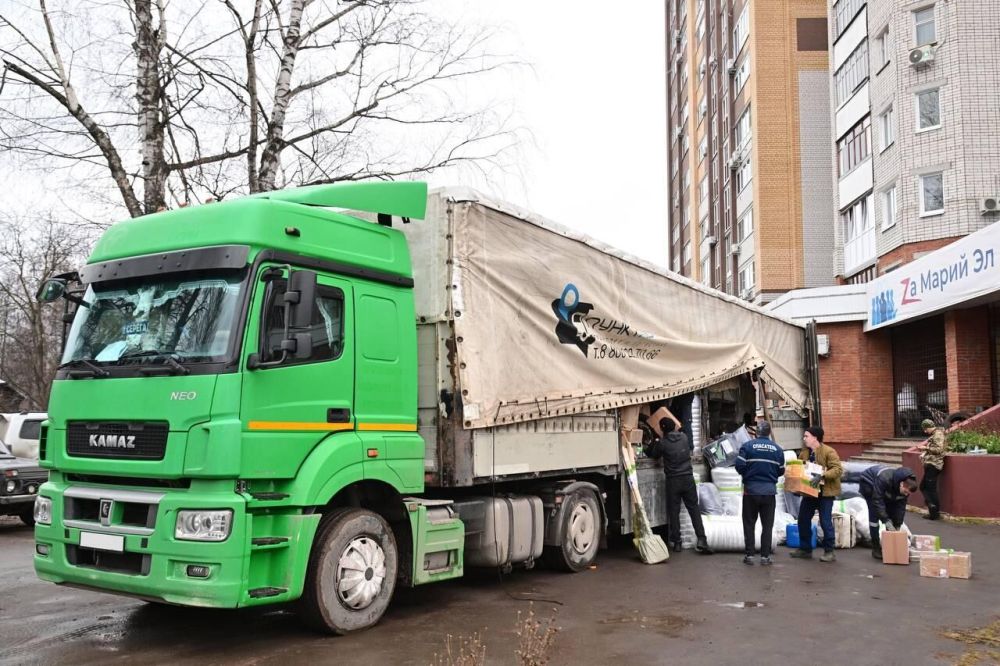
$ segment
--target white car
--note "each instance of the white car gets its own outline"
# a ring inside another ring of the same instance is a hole
[[[47,417],[46,412],[23,412],[17,413],[0,414],[0,440],[4,441],[13,454],[18,457],[37,460],[39,451],[39,441],[41,424]]]

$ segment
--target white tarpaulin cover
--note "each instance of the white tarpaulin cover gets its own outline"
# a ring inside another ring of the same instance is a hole
[[[633,258],[586,237],[507,206],[481,199],[457,201],[449,199],[451,215],[452,304],[466,427],[474,428],[648,402],[710,386],[760,367],[767,384],[800,410],[807,405],[804,329],[750,305]]]

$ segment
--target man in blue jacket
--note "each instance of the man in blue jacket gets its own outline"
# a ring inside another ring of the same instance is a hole
[[[887,531],[898,530],[904,522],[908,496],[917,490],[918,486],[914,472],[906,467],[895,468],[878,465],[874,465],[863,471],[860,482],[860,492],[867,502],[870,534],[872,542],[872,556],[877,559],[882,559],[882,553],[879,530],[879,522],[885,523]]]
[[[759,516],[762,526],[760,564],[765,565],[772,565],[772,536],[776,503],[776,486],[778,479],[784,472],[784,454],[782,449],[770,439],[771,427],[767,421],[761,420],[757,426],[757,438],[748,441],[743,444],[735,463],[736,469],[743,478],[744,488],[742,511],[745,545],[744,564],[753,565],[752,557],[755,549],[755,527]]]

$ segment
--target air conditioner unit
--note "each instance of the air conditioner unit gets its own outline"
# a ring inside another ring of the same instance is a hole
[[[679,45],[682,40],[682,34],[680,30],[676,29],[674,32],[674,41]]]
[[[935,48],[931,45],[926,45],[911,50],[908,57],[910,65],[914,67],[922,66],[927,64],[934,60]]]
[[[675,128],[675,138],[679,140],[682,138],[684,131],[683,127],[678,126],[680,127]]]
[[[727,63],[727,68],[728,74],[732,76],[736,74],[737,70],[736,64],[734,59],[728,59],[726,65]]]
[[[729,168],[731,171],[735,171],[739,169],[741,165],[742,161],[740,157],[737,155],[732,157],[728,163]]]
[[[730,255],[734,257],[738,257],[740,253],[740,249],[738,245],[736,245],[730,249]]]
[[[709,57],[708,64],[709,68],[715,68],[717,64],[717,60],[715,57],[711,57],[710,59]]]
[[[1000,197],[986,197],[980,200],[980,210],[983,215],[1000,211]]]
[[[710,235],[705,238],[705,242],[709,247],[713,247],[718,244],[718,239],[715,235]]]
[[[742,299],[749,301],[753,299],[753,288],[749,288],[742,291],[741,296]]]

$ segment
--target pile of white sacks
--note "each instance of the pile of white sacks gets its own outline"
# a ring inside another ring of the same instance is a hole
[[[695,478],[698,489],[699,505],[709,546],[715,551],[744,551],[744,540],[742,518],[742,503],[743,485],[742,478],[733,467],[717,467],[711,470],[711,481],[704,481],[701,474],[695,471]],[[854,539],[843,535],[837,539],[838,547],[850,547],[857,543],[870,545],[867,506],[863,498],[855,497],[849,499],[839,500],[834,504],[835,525],[854,530]],[[784,491],[783,477],[778,480],[775,517],[772,544],[777,545],[785,543],[787,525],[796,523],[800,498]],[[683,507],[680,513],[680,530],[682,546],[688,549],[695,547],[696,537],[690,517]],[[756,526],[756,549],[760,546],[761,525],[759,519]],[[785,451],[786,462],[795,458],[795,452]],[[822,538],[822,528],[818,526],[819,536]],[[812,521],[818,525],[818,515]],[[835,518],[840,513],[843,518]]]

